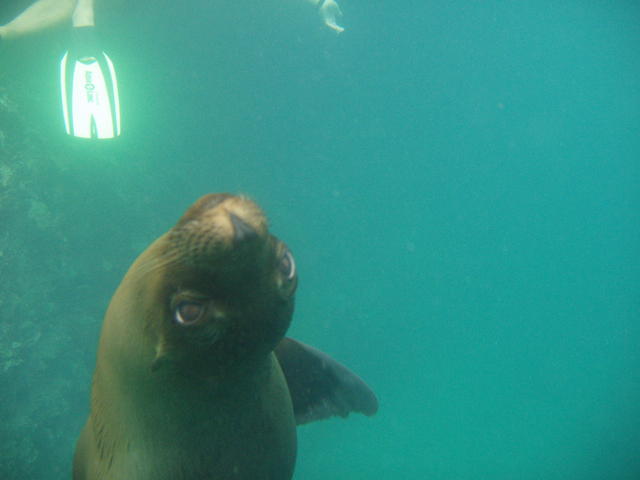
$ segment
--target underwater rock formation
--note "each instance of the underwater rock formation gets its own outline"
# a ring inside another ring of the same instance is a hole
[[[0,452],[0,479],[61,478],[68,476],[68,459],[74,432],[70,398],[76,397],[74,376],[89,374],[78,370],[77,362],[68,362],[64,368],[60,362],[75,348],[71,332],[73,317],[83,314],[66,310],[60,296],[60,286],[69,283],[64,277],[71,273],[65,266],[70,253],[65,250],[65,236],[59,228],[55,205],[59,196],[51,181],[52,164],[43,139],[34,128],[29,128],[20,112],[20,104],[11,97],[8,91],[0,86],[0,237],[0,383],[3,398],[0,407],[2,448]]]

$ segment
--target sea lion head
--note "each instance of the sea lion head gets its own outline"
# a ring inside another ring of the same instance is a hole
[[[145,333],[155,347],[152,371],[170,365],[185,374],[218,376],[231,369],[248,367],[271,352],[283,337],[291,322],[297,278],[293,256],[284,243],[269,233],[265,216],[257,205],[246,197],[226,194],[211,194],[203,197],[190,207],[174,227],[154,243],[141,257],[135,269],[147,278],[139,283]]]

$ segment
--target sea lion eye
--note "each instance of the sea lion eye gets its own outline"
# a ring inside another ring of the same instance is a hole
[[[202,316],[205,310],[204,305],[198,302],[190,301],[182,301],[177,306],[175,310],[175,321],[181,325],[190,325],[196,323]]]
[[[293,256],[290,251],[286,250],[280,262],[279,269],[283,276],[288,280],[292,280],[295,276],[296,272],[296,268],[295,263]]]

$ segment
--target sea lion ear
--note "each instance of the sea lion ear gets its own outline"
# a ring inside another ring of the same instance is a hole
[[[296,424],[300,425],[336,415],[346,417],[352,411],[359,412],[369,416],[375,414],[378,408],[378,402],[374,393],[362,379],[326,354],[310,346],[289,338],[283,338],[274,351],[282,369],[287,382],[293,405]]]
[[[151,364],[151,372],[155,372],[161,368],[165,364],[168,359],[164,342],[165,341],[161,341],[156,348],[156,355]]]

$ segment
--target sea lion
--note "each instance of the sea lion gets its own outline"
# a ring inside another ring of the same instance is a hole
[[[353,373],[318,350],[284,336],[293,314],[297,275],[294,257],[284,243],[269,233],[266,218],[258,206],[246,197],[226,194],[205,195],[186,211],[176,225],[149,246],[130,268],[115,293],[104,318],[93,381],[90,414],[76,446],[73,468],[74,480],[168,480],[185,479],[289,480],[293,474],[296,452],[296,425],[334,415],[346,416],[351,410],[371,415],[378,409],[376,397],[366,384]]]

